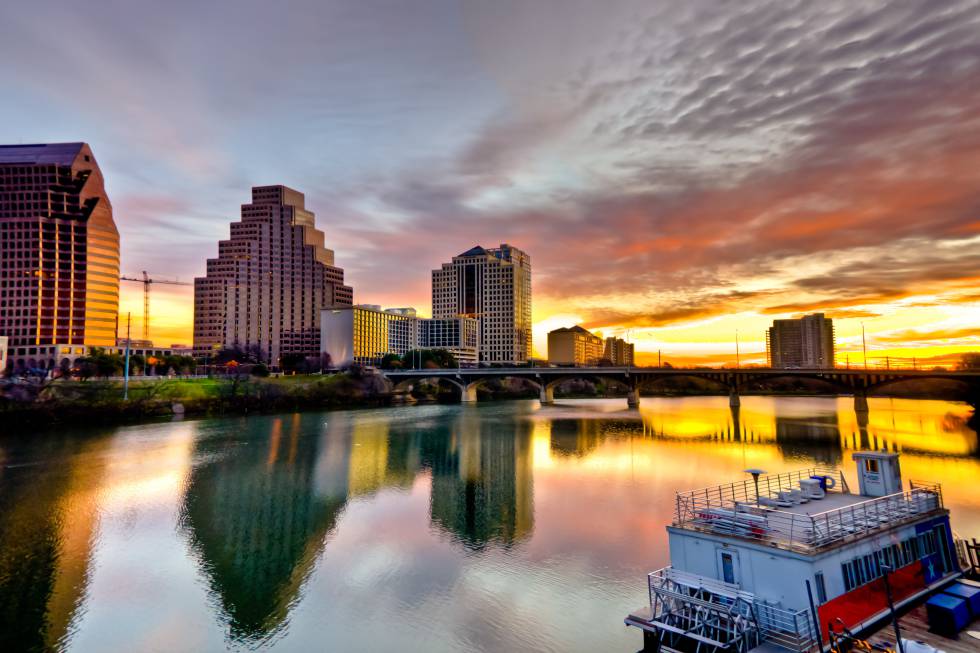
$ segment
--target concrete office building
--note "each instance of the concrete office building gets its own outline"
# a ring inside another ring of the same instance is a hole
[[[822,312],[795,319],[774,320],[773,326],[768,329],[766,342],[769,367],[787,369],[826,369],[835,367],[835,334],[832,319],[826,318]]]
[[[634,354],[634,345],[620,338],[612,337],[605,338],[603,358],[608,361],[613,365],[622,367],[635,365]]]
[[[529,254],[503,243],[499,248],[487,249],[477,246],[459,255],[432,272],[432,309],[434,318],[470,317],[479,319],[480,361],[488,363],[521,364],[528,362],[532,349],[531,312],[531,266]]]
[[[263,361],[276,365],[284,355],[318,356],[320,351],[320,316],[323,308],[352,305],[353,290],[344,284],[344,271],[334,265],[334,252],[324,247],[324,233],[316,228],[314,214],[306,209],[304,195],[283,185],[253,187],[252,202],[241,207],[241,220],[231,224],[230,239],[219,241],[218,257],[207,260],[207,276],[195,279],[194,353],[201,358],[220,348],[238,348],[259,355]]]
[[[330,361],[331,367],[342,367],[355,363],[365,365],[378,365],[387,354],[401,355],[414,349],[444,349],[450,351],[461,365],[476,365],[479,354],[479,322],[472,318],[418,318],[414,309],[399,308],[382,310],[377,305],[362,305],[348,308],[324,309],[321,318],[321,355]]]
[[[551,364],[592,366],[597,365],[603,357],[604,345],[602,338],[593,334],[585,329],[577,325],[571,327],[555,329],[548,333],[548,360]]]
[[[15,369],[47,370],[69,364],[90,346],[114,346],[119,299],[119,238],[101,171],[89,146],[84,143],[0,145],[0,335],[8,337],[9,361]]]

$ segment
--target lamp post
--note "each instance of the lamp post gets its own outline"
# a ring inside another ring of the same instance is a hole
[[[127,329],[124,372],[124,401],[128,400],[129,375],[130,365],[130,346],[131,340],[130,331],[131,313],[127,313]]]
[[[750,468],[743,471],[752,475],[755,484],[756,504],[758,507],[759,503],[759,479],[760,475],[765,474],[765,470],[760,469],[756,468]]]
[[[865,326],[862,321],[862,343],[864,363],[864,369],[867,369],[867,351],[866,347]]]

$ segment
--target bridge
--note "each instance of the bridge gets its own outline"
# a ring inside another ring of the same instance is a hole
[[[512,367],[506,368],[401,369],[379,371],[392,385],[395,391],[409,389],[412,384],[423,381],[446,382],[458,388],[462,402],[476,402],[478,387],[494,379],[521,378],[538,388],[542,405],[554,404],[554,388],[566,381],[576,379],[614,381],[627,387],[627,406],[639,407],[641,389],[651,388],[659,381],[674,378],[692,378],[707,381],[718,389],[718,394],[728,394],[732,408],[740,406],[740,395],[759,382],[780,379],[803,379],[819,381],[841,394],[854,395],[856,412],[868,411],[867,397],[885,386],[906,381],[932,379],[952,380],[966,384],[972,405],[977,406],[980,395],[980,371],[848,369],[696,368],[691,369],[635,367]]]

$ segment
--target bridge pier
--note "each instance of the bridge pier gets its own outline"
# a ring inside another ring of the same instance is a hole
[[[740,407],[741,403],[740,400],[740,396],[737,391],[738,390],[733,389],[730,393],[729,398],[729,402],[730,408],[736,409]]]
[[[554,396],[554,387],[546,385],[542,385],[540,392],[540,401],[541,405],[554,405],[555,401]]]
[[[868,401],[866,392],[860,391],[855,391],[854,398],[854,408],[856,413],[860,414],[862,413],[867,414],[869,411]]]
[[[638,389],[630,389],[627,395],[627,407],[632,409],[633,408],[639,408],[640,402],[640,395]]]
[[[478,401],[477,396],[477,391],[478,383],[469,383],[464,386],[461,392],[461,403],[475,403]]]

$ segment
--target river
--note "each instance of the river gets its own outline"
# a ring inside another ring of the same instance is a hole
[[[901,450],[904,479],[941,481],[955,531],[980,538],[980,460],[976,433],[967,427],[968,405],[938,401],[871,399],[868,424],[858,423],[850,399],[745,397],[736,423],[724,396],[671,399],[644,398],[640,411],[626,409],[624,400],[565,401],[544,409],[535,401],[496,402],[471,406],[441,405],[193,420],[99,429],[69,428],[38,436],[0,437],[0,650],[94,651],[595,651],[637,651],[640,633],[623,625],[623,616],[646,602],[645,574],[668,563],[664,526],[671,520],[674,492],[745,477],[742,470],[754,466],[775,472],[821,464],[841,464],[855,488],[851,450],[868,447]]]

